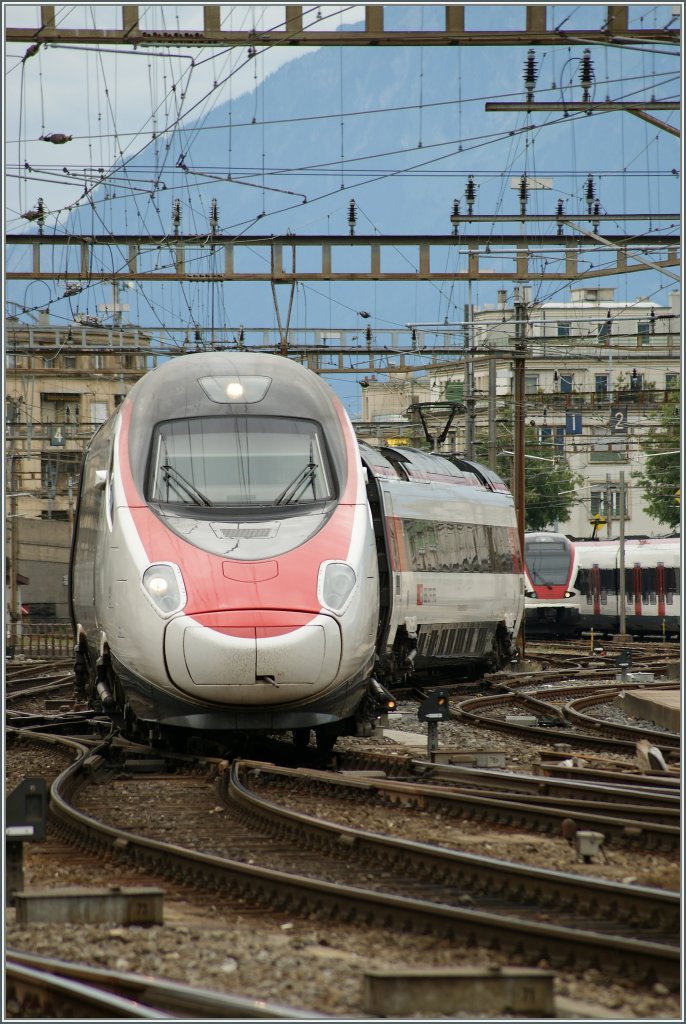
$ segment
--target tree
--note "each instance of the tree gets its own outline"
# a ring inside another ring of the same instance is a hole
[[[671,528],[676,527],[680,521],[680,469],[681,459],[680,440],[681,420],[680,385],[678,381],[666,390],[665,400],[659,412],[650,417],[652,428],[645,431],[641,440],[641,448],[645,455],[644,472],[631,474],[643,491],[643,508],[652,517]]]
[[[554,439],[541,441],[535,428],[527,427],[525,431],[525,526],[527,530],[537,531],[566,520],[577,501],[576,491],[584,481],[569,468],[564,455],[557,453]],[[514,460],[513,455],[506,453],[512,450],[512,441],[503,436],[498,439],[497,471],[512,491]],[[483,437],[476,440],[477,460],[487,463],[487,446]]]

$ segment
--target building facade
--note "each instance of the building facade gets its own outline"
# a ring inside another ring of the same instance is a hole
[[[471,439],[488,435],[489,424],[499,452],[514,450],[514,350],[524,342],[525,422],[543,444],[550,446],[551,458],[565,458],[570,468],[584,480],[568,520],[556,526],[575,538],[589,536],[591,516],[600,515],[608,520],[602,536],[618,536],[620,512],[620,473],[624,473],[625,493],[624,515],[626,535],[662,536],[668,529],[645,513],[643,496],[632,475],[644,470],[645,454],[640,443],[651,429],[670,389],[680,384],[681,336],[681,295],[673,291],[669,306],[657,306],[644,298],[626,303],[615,301],[613,288],[572,289],[570,301],[533,304],[528,289],[522,289],[521,301],[508,307],[502,291],[499,304],[474,311],[472,320],[464,325],[462,346],[454,350],[453,357],[422,378],[395,380],[390,386],[371,380],[363,390],[362,418],[371,443],[389,443],[389,438],[399,437],[414,444],[423,442],[426,434],[419,415],[420,409],[434,439],[446,424],[452,402],[461,406],[440,450],[469,454]]]
[[[31,581],[22,587],[22,599],[33,621],[67,621],[67,591],[66,580],[71,534],[83,450],[96,428],[108,418],[130,388],[154,362],[149,336],[132,327],[105,328],[76,322],[66,326],[53,326],[45,313],[31,326],[12,318],[5,321],[5,370],[6,548],[12,566]],[[19,593],[10,586],[10,593]]]

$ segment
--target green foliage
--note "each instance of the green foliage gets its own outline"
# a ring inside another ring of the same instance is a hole
[[[643,472],[633,474],[633,478],[643,491],[643,508],[652,517],[671,528],[676,527],[680,521],[680,504],[676,494],[680,486],[681,449],[680,444],[681,420],[680,386],[677,381],[666,394],[666,400],[658,413],[650,417],[652,428],[644,430],[641,441],[641,448],[645,456]]]
[[[571,510],[577,501],[577,490],[583,483],[583,479],[570,469],[563,455],[558,455],[553,442],[542,443],[538,439],[537,432],[528,426],[525,431],[525,528],[530,531],[540,531],[558,522],[563,522],[569,517]],[[510,455],[498,454],[496,470],[512,490],[514,458]],[[485,439],[477,439],[477,460],[487,463],[487,445]],[[501,437],[498,442],[498,450],[512,451],[512,441]]]

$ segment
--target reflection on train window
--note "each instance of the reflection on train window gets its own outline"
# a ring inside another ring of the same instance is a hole
[[[514,569],[507,528],[475,524],[405,519],[403,523],[410,568],[415,571],[480,573],[514,573]]]
[[[161,423],[156,428],[153,437],[148,492],[148,500],[201,506],[293,505],[328,500],[334,496],[333,480],[320,427],[312,421],[271,417],[221,416],[177,420]]]
[[[571,554],[569,545],[564,541],[546,538],[545,540],[537,539],[533,542],[525,542],[525,565],[531,581],[535,585],[565,585],[569,579],[571,564]]]

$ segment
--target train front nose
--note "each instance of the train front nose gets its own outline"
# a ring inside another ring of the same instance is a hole
[[[178,617],[169,623],[165,632],[165,656],[169,674],[174,685],[190,696],[228,704],[279,703],[303,699],[327,687],[335,681],[341,659],[342,644],[339,624],[330,616],[291,612],[259,610],[255,611],[205,613],[201,615]]]

